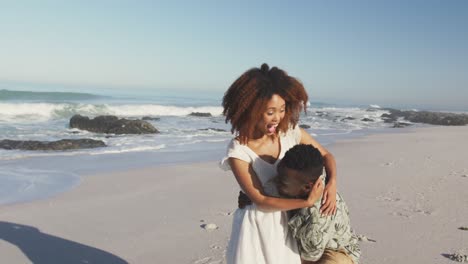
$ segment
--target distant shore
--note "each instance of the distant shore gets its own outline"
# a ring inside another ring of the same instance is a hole
[[[230,172],[219,170],[217,161],[134,169],[122,172],[104,173],[83,177],[80,185],[70,191],[46,199],[25,203],[0,206],[0,253],[3,263],[34,263],[46,259],[51,263],[79,263],[78,260],[101,261],[97,263],[225,263],[223,257],[230,233],[231,213],[236,209],[238,186]],[[466,139],[468,127],[432,127],[406,129],[404,133],[379,134],[339,141],[327,148],[335,155],[338,165],[338,187],[350,206],[352,224],[357,234],[366,236],[370,240],[361,242],[363,252],[362,263],[435,263],[454,263],[448,256],[467,248],[468,232],[458,228],[468,225],[468,211],[464,209],[468,203],[468,166],[466,162],[468,143]],[[207,230],[202,227],[211,223],[216,225],[215,230]]]

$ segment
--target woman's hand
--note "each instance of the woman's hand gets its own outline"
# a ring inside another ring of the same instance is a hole
[[[322,200],[321,213],[327,215],[336,214],[336,173],[337,175],[336,162],[334,156],[323,147],[311,136],[303,129],[301,127],[301,144],[310,144],[319,149],[320,152],[324,158],[324,165],[326,169],[326,173],[328,182],[327,183],[324,190],[324,194]]]
[[[240,191],[239,193],[238,200],[238,208],[243,209],[247,206],[252,204],[252,201],[250,199],[244,192]]]
[[[322,198],[322,205],[320,211],[323,215],[334,215],[336,212],[336,183],[331,181],[325,186],[324,193],[324,194]]]
[[[307,199],[307,206],[309,207],[313,206],[318,199],[320,199],[320,197],[322,194],[324,190],[323,182],[321,178],[319,178],[312,187],[311,191]]]

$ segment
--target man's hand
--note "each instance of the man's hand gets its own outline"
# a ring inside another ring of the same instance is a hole
[[[332,182],[330,182],[325,186],[324,193],[322,199],[322,205],[320,211],[322,215],[334,215],[336,212],[336,183]]]
[[[252,201],[250,199],[244,192],[240,191],[239,193],[238,200],[238,206],[240,209],[244,209],[247,206],[252,204]]]

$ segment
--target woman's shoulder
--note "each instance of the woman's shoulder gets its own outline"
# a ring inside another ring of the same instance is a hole
[[[228,145],[228,149],[232,149],[245,150],[246,146],[246,145],[241,143],[240,139],[237,137],[231,139]]]
[[[241,144],[239,140],[235,138],[232,138],[228,145],[226,154],[221,161],[220,165],[222,169],[226,170],[230,170],[229,161],[228,163],[229,158],[235,158],[246,162],[251,163],[252,159],[253,159],[246,145]]]

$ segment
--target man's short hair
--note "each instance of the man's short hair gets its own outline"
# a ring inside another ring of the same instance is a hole
[[[299,171],[304,172],[303,175],[310,181],[315,181],[323,172],[324,161],[322,156],[319,150],[312,145],[302,144],[298,144],[293,147],[286,152],[278,167],[279,171],[283,167]]]

